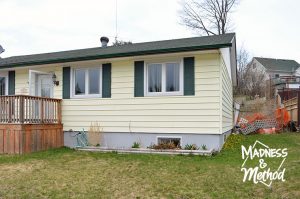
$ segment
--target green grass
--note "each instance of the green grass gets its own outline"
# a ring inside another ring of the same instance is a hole
[[[187,156],[144,155],[138,154],[96,153],[74,151],[66,148],[35,153],[27,155],[18,156],[0,155],[0,198],[300,198],[300,134],[285,133],[276,135],[253,135],[232,141],[221,153],[211,157]],[[274,181],[271,189],[261,184],[254,184],[250,182],[242,183],[243,174],[240,169],[242,163],[241,154],[241,144],[246,145],[253,144],[257,139],[273,148],[288,148],[289,155],[284,165],[286,171],[285,182]]]

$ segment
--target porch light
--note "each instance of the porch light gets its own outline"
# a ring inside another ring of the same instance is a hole
[[[57,86],[59,85],[59,81],[56,80],[57,77],[55,73],[53,73],[52,80],[53,80],[53,84]]]

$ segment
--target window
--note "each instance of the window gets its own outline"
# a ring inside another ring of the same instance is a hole
[[[77,69],[79,70],[75,70],[75,95],[85,95],[85,75],[86,71],[85,70]]]
[[[74,69],[73,72],[73,97],[101,97],[101,79],[102,81],[101,74],[102,72],[100,67],[96,67],[98,68],[84,68]]]
[[[279,74],[275,74],[275,78],[279,78]]]
[[[183,138],[179,137],[157,137],[157,143],[158,145],[163,144],[173,143],[176,147],[181,147],[181,139]]]
[[[163,63],[150,63],[146,64],[146,79],[145,77],[146,83],[145,82],[146,90],[145,88],[146,93],[145,94],[149,96],[162,95],[182,95],[183,93],[183,67],[181,63],[182,62],[167,62]]]
[[[8,93],[8,78],[6,73],[0,73],[0,96],[5,95],[9,94]]]
[[[253,63],[253,69],[257,68],[256,67],[256,63]]]
[[[169,92],[180,91],[180,83],[179,85],[180,77],[180,65],[177,63],[167,63],[166,66],[166,91]]]
[[[148,67],[148,92],[162,92],[162,65],[160,64],[149,64]]]

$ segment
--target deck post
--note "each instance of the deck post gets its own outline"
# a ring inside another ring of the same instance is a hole
[[[41,121],[39,122],[44,123],[44,101],[42,98],[41,103],[40,109],[41,117]]]
[[[24,97],[22,96],[20,96],[19,101],[19,108],[20,106],[19,111],[19,116],[20,118],[19,119],[21,124],[25,123],[24,122]]]

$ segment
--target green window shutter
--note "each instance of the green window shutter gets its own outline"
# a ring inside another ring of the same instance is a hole
[[[70,93],[71,77],[70,79],[71,75],[71,68],[69,67],[63,67],[63,86],[62,84],[63,90],[63,99],[70,99]]]
[[[184,95],[195,95],[195,64],[194,57],[188,57],[184,58]]]
[[[111,96],[111,63],[106,63],[108,64],[103,64],[102,67],[102,97],[105,98],[110,98]]]
[[[136,61],[134,64],[134,96],[137,97],[143,97],[144,95],[144,61]]]
[[[8,95],[15,95],[15,71],[9,71],[8,74]]]

